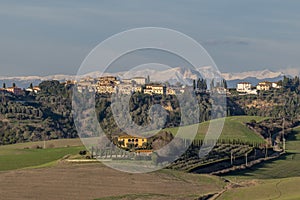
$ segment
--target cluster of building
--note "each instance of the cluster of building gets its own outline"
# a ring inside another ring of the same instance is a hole
[[[77,88],[79,92],[84,92],[82,91],[87,90],[90,92],[95,92],[101,94],[110,94],[114,93],[123,94],[142,93],[151,95],[156,94],[165,95],[163,94],[169,95],[173,95],[184,92],[184,89],[180,87],[168,87],[162,84],[156,84],[150,82],[149,78],[141,77],[134,77],[130,79],[123,79],[119,80],[116,76],[106,76],[93,79],[95,78],[85,78],[81,80],[77,83]]]
[[[7,92],[13,94],[17,96],[24,95],[26,91],[28,92],[32,92],[36,93],[40,92],[40,88],[38,86],[30,87],[26,89],[23,89],[14,85],[15,86],[10,87],[6,87],[0,88],[0,92]]]
[[[257,86],[253,87],[251,83],[247,82],[241,82],[237,84],[237,86],[236,90],[239,92],[249,94],[257,94],[257,91],[267,91],[273,89],[278,89],[282,87],[277,83],[279,82],[275,82],[263,81],[264,82],[259,82]]]

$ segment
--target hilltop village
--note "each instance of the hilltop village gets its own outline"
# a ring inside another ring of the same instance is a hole
[[[193,89],[196,92],[215,92],[229,95],[234,94],[244,95],[248,94],[252,94],[257,95],[259,91],[268,91],[274,89],[278,89],[282,88],[282,81],[276,82],[263,81],[258,83],[258,85],[254,86],[249,82],[241,82],[236,85],[236,88],[228,88],[225,79],[219,82],[215,82],[212,80],[209,85],[206,80],[200,78],[197,80],[193,80],[192,85],[184,85],[179,82],[173,85],[169,83],[151,82],[149,76],[145,77],[135,77],[127,79],[121,79],[115,76],[105,76],[96,78],[88,77],[82,78],[79,80],[66,80],[59,83],[67,87],[71,87],[76,86],[78,92],[82,93],[83,91],[94,92],[100,94],[113,94],[113,93],[129,95],[135,93],[140,93],[152,95],[156,94],[161,95],[172,95],[183,94],[185,90]],[[41,91],[40,86],[33,86],[32,84],[27,88],[20,88],[14,83],[8,88],[4,82],[2,88],[0,88],[0,92],[5,92],[20,96],[26,93],[37,93]]]

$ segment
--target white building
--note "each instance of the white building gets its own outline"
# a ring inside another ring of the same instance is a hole
[[[31,92],[37,93],[40,92],[41,89],[37,86],[32,87],[34,88],[30,88],[30,87],[26,89],[26,91]]]
[[[272,88],[280,89],[282,87],[277,83],[279,82],[272,82]]]
[[[237,86],[237,91],[240,92],[246,92],[251,91],[251,87],[252,87],[251,83],[247,82],[240,82],[242,83],[238,83]]]

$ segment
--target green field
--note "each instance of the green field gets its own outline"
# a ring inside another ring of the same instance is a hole
[[[232,188],[228,190],[217,199],[231,200],[238,199],[252,200],[250,199],[275,199],[292,200],[296,200],[300,198],[300,189],[299,191],[300,178],[300,127],[294,129],[295,133],[294,137],[288,137],[294,140],[287,140],[287,153],[280,158],[273,161],[262,163],[254,167],[249,170],[245,170],[240,172],[225,176],[225,178],[232,180],[234,182],[240,182],[252,180],[256,180],[257,184],[251,185],[247,187]]]
[[[0,146],[0,171],[7,170],[17,169],[50,164],[68,154],[77,154],[80,150],[84,149],[80,140],[81,139],[63,139],[57,140],[46,141],[46,146],[52,146],[52,148],[40,149],[33,148],[36,146],[44,147],[44,141],[27,143],[22,143],[11,145]],[[261,117],[237,116],[239,117],[228,117],[225,121],[223,130],[220,139],[239,139],[243,141],[254,142],[263,142],[264,140],[255,133],[247,128],[244,123],[253,120],[259,121],[265,119]],[[204,122],[199,125],[198,131],[196,139],[203,139],[209,126],[209,122]],[[170,128],[169,130],[174,134],[176,134],[178,128]],[[188,135],[189,126],[184,127],[184,129]],[[217,120],[213,120],[213,122],[217,122]]]
[[[226,117],[225,120],[221,135],[219,139],[230,140],[240,140],[245,142],[256,143],[263,143],[265,140],[253,131],[247,128],[245,124],[246,122],[250,122],[251,120],[255,120],[258,122],[268,118],[253,116],[235,116],[233,117]],[[205,122],[199,124],[197,134],[195,139],[199,139],[203,140],[206,135],[211,122],[211,126],[218,125],[220,124],[218,123],[225,119],[216,119],[216,120],[209,121]],[[175,136],[179,128],[168,128],[164,130],[166,130],[172,132]],[[181,128],[185,131],[188,132],[189,129],[192,129],[196,126],[195,125],[183,127]]]
[[[300,127],[293,129],[296,133],[293,140],[287,141],[286,147],[287,149],[287,153],[278,159],[271,161],[266,162],[255,166],[250,170],[246,170],[238,173],[231,174],[229,177],[233,176],[241,178],[262,179],[286,178],[291,177],[300,177]]]
[[[295,178],[274,179],[262,180],[257,184],[251,185],[247,187],[233,188],[227,191],[220,197],[217,199],[228,200],[239,200],[241,199],[246,200],[250,200],[254,199],[259,200],[271,199],[292,200],[298,200],[300,197],[299,182],[300,184],[300,177],[293,177]]]
[[[284,199],[288,200],[299,199],[300,195],[300,190],[298,190],[300,179],[300,127],[294,129],[295,135],[287,140],[287,153],[278,159],[259,164],[251,168],[251,170],[246,170],[228,175],[223,177],[237,183],[241,183],[242,187],[233,187],[226,190],[218,199],[246,199]],[[33,148],[37,146],[43,147],[44,142],[39,142],[23,143],[11,145],[0,146],[0,171],[28,168],[36,168],[40,167],[51,166],[66,155],[70,154],[75,155],[81,150],[85,149],[80,140],[81,139],[64,139],[60,140],[52,140],[46,142],[46,147],[52,148],[40,149]],[[239,116],[226,118],[223,130],[220,139],[237,139],[248,142],[265,142],[261,137],[246,127],[244,123],[253,120],[260,121],[266,119],[261,117]],[[168,180],[181,180],[186,183],[198,184],[206,188],[205,194],[211,194],[220,191],[222,187],[226,185],[219,177],[185,173],[173,170],[159,170],[160,177],[166,176]],[[194,199],[200,196],[200,192],[189,193],[190,196],[175,196],[156,191],[140,193],[129,192],[122,195],[112,195],[99,199],[107,200],[122,199],[126,200],[143,199],[171,199],[178,198],[185,199],[188,197]],[[209,122],[204,122],[199,125],[198,132],[196,139],[203,139],[209,126]],[[169,131],[176,135],[177,128],[170,128]],[[189,127],[183,127],[188,134]]]
[[[78,152],[85,148],[81,144],[79,139],[66,139],[60,140],[47,141],[47,143],[51,143],[55,148],[38,149],[30,149],[32,148],[27,149],[28,147],[32,147],[37,145],[42,146],[43,142],[22,143],[18,144],[10,145],[0,146],[0,171],[11,170],[32,167],[45,166],[49,166],[56,163],[54,162],[69,154],[78,154]]]
[[[51,146],[56,147],[54,148],[64,147],[77,146],[81,146],[83,145],[80,139],[78,138],[74,138],[76,139],[64,139],[50,140],[45,142],[46,147]],[[44,145],[44,141],[38,141],[36,142],[18,143],[10,145],[6,145],[0,146],[0,152],[3,150],[14,149],[18,149],[31,148],[38,145],[39,146],[43,147]]]

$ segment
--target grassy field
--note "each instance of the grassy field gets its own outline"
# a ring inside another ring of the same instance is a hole
[[[81,146],[83,145],[79,137],[74,139],[62,139],[52,140],[46,141],[46,147],[51,146],[51,145],[56,148],[62,147]],[[14,149],[18,149],[31,148],[38,145],[39,146],[43,147],[44,145],[44,141],[37,141],[37,142],[19,143],[10,145],[6,145],[0,146],[0,152],[3,150]]]
[[[145,174],[134,174],[126,173],[114,170],[97,163],[93,164],[67,164],[63,163],[50,168],[39,168],[42,166],[50,166],[67,154],[78,154],[79,151],[84,149],[80,139],[68,139],[66,140],[59,140],[47,141],[46,146],[51,146],[55,148],[39,149],[30,148],[38,145],[43,147],[43,142],[27,143],[3,146],[0,146],[0,196],[5,199],[33,199],[39,197],[41,193],[44,194],[44,199],[87,199],[114,200],[118,199],[127,200],[150,199],[148,200],[161,199],[165,200],[178,199],[190,200],[196,199],[203,195],[216,193],[222,191],[226,184],[223,180],[218,177],[214,176],[194,174],[190,174],[172,170],[161,170],[156,172]],[[250,171],[244,171],[224,177],[234,182],[240,183],[245,182],[244,187],[232,187],[227,190],[217,199],[284,199],[288,200],[299,199],[300,193],[298,189],[300,181],[300,127],[298,127],[293,141],[289,140],[287,143],[287,154],[280,159],[258,165]],[[240,139],[246,141],[252,141],[259,142],[263,141],[257,134],[247,128],[244,123],[253,119],[257,121],[265,119],[260,117],[228,117],[225,121],[224,128],[222,132],[221,139]],[[203,139],[210,122],[200,123],[197,138]],[[174,133],[177,129],[169,129]]]
[[[234,182],[239,182],[253,180],[257,180],[258,184],[246,187],[236,188],[232,188],[226,191],[219,199],[229,200],[233,199],[274,199],[293,200],[300,199],[300,191],[299,189],[300,179],[300,128],[300,127],[294,129],[296,133],[294,136],[293,140],[287,141],[287,154],[276,160],[260,164],[249,170],[242,171],[238,173],[234,173],[230,175],[224,177],[231,180]]]
[[[262,120],[267,119],[267,118],[255,116],[235,116],[233,117],[226,117],[225,121],[221,135],[219,139],[231,140],[234,139],[252,143],[252,142],[263,143],[264,139],[262,138],[254,132],[246,127],[245,123],[250,121],[252,120],[256,120],[257,122]],[[197,132],[196,139],[204,139],[205,136],[208,130],[210,124],[209,120],[208,122],[204,122],[199,124],[198,130]],[[178,129],[179,128],[168,128],[164,130],[171,131],[174,135],[177,133]],[[216,120],[212,120],[212,123],[219,124],[217,123],[224,119],[218,119]],[[191,126],[187,126],[182,128],[187,130],[186,131],[187,133],[190,127],[191,129]]]
[[[299,182],[300,184],[300,177],[296,177],[292,178],[276,179],[261,180],[260,183],[248,186],[248,187],[233,188],[227,191],[219,198],[217,199],[224,200],[238,200],[242,199],[245,200],[250,200],[254,199],[259,200],[271,199],[292,200],[298,200],[300,197]]]
[[[29,148],[37,145],[42,146],[44,142],[39,142],[23,143],[11,145],[0,146],[0,171],[11,170],[31,167],[46,166],[53,164],[56,160],[60,159],[66,155],[71,154],[77,154],[80,150],[84,149],[79,139],[66,139],[60,140],[47,141],[46,145],[47,147],[47,143],[55,148],[37,149],[33,149]]]
[[[37,146],[44,147],[44,141],[27,143],[22,143],[11,145],[0,146],[0,171],[7,170],[18,169],[28,167],[50,164],[68,154],[77,154],[80,150],[84,149],[80,139],[63,139],[57,140],[46,141],[46,146],[52,146],[52,148],[40,149],[32,148]],[[244,141],[257,142],[263,142],[263,139],[256,134],[245,126],[244,123],[253,120],[259,121],[265,119],[261,117],[237,116],[239,117],[230,117],[226,118],[222,134],[220,139],[239,139]],[[199,139],[203,139],[209,126],[209,122],[205,122],[200,124],[196,138]],[[170,129],[166,129],[171,131],[176,135],[177,128],[172,128]],[[185,127],[187,134],[188,134],[189,127]],[[214,120],[215,122],[218,120]]]
[[[294,140],[290,141],[287,141],[286,147],[287,151],[287,154],[282,156],[278,159],[260,164],[255,166],[250,170],[243,171],[229,175],[228,177],[234,176],[235,178],[260,179],[272,179],[281,178],[296,177],[300,177],[300,127],[294,129],[296,133],[294,136],[295,136]]]
[[[214,176],[193,174],[189,174],[181,172],[169,170],[163,170],[151,173],[137,174],[126,173],[111,169],[100,164],[61,164],[54,167],[48,168],[17,170],[0,172],[0,193],[1,199],[41,199],[45,200],[62,199],[66,200],[81,199],[97,199],[114,200],[118,199],[129,200],[147,199],[152,200],[172,200],[176,199],[181,200],[194,200],[205,194],[218,192],[224,187],[225,183],[219,178]]]

